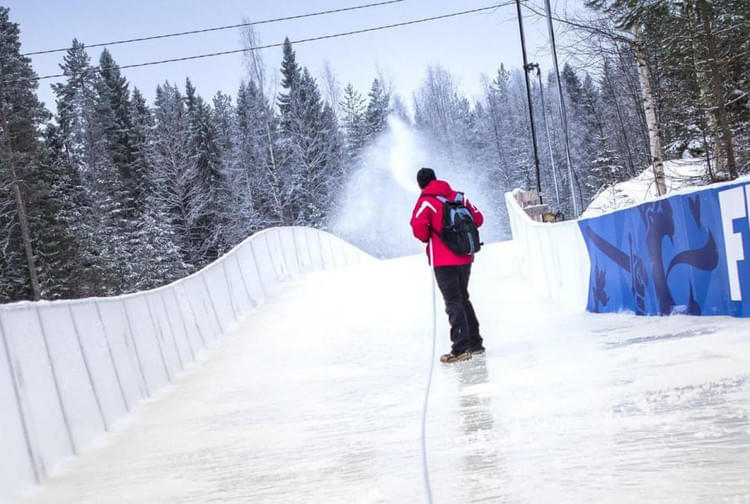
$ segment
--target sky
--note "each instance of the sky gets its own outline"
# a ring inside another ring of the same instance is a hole
[[[511,68],[521,68],[522,61],[515,5],[511,4],[478,13],[326,40],[294,45],[298,63],[307,67],[320,83],[326,64],[333,71],[341,88],[350,82],[361,94],[366,95],[375,77],[382,76],[409,107],[414,91],[420,87],[428,66],[439,64],[456,76],[460,89],[469,96],[478,96],[482,88],[482,74],[492,77],[502,63]],[[73,37],[88,45],[106,42],[258,21],[375,3],[381,0],[252,1],[226,0],[210,2],[199,0],[168,1],[164,0],[100,1],[86,0],[6,0],[11,20],[21,26],[22,53],[69,47]],[[282,43],[285,37],[295,40],[380,26],[506,3],[499,0],[404,0],[398,3],[288,21],[256,25],[256,35],[263,45]],[[183,86],[188,76],[202,97],[209,98],[219,91],[233,96],[246,74],[243,54],[234,54],[196,60],[122,70],[124,75],[152,104],[157,84],[167,81]],[[201,34],[108,46],[117,64],[126,65],[243,48],[241,29],[231,29]],[[524,20],[529,60],[551,69],[546,22],[524,9]],[[60,73],[63,52],[31,56],[34,69],[40,77]],[[282,50],[278,47],[261,50],[271,82],[278,81]],[[54,110],[54,96],[49,86],[60,79],[41,80],[38,94],[49,109]],[[554,0],[553,11],[562,14],[575,0]],[[90,48],[92,63],[97,63],[102,48]],[[542,0],[534,0],[535,7],[542,9]]]

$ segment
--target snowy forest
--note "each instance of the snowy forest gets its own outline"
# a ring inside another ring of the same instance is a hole
[[[297,57],[287,38],[278,62],[268,65],[278,75],[279,87],[271,93],[265,63],[257,51],[247,52],[247,77],[232,97],[222,93],[203,98],[190,81],[159,84],[153,102],[148,104],[140,90],[131,87],[108,49],[93,55],[75,39],[59,65],[65,77],[54,84],[55,110],[46,110],[35,93],[40,83],[19,43],[20,29],[8,8],[0,9],[0,302],[116,295],[157,287],[200,269],[253,233],[270,226],[297,225],[328,229],[344,180],[357,168],[362,152],[387,129],[390,114],[407,123],[440,154],[462,166],[489,189],[498,213],[504,214],[504,193],[516,187],[536,188],[524,68],[508,68],[501,62],[486,71],[482,96],[463,96],[456,76],[437,64],[427,69],[420,88],[407,100],[380,75],[367,90],[340,84],[331,72],[317,78]],[[736,178],[750,170],[750,1],[740,0],[588,0],[588,19],[567,21],[568,30],[579,35],[564,51],[576,55],[559,69],[568,124],[572,185],[568,179],[567,158],[554,72],[529,68],[544,200],[568,218],[575,218],[569,187],[573,185],[580,210],[606,186],[634,176],[655,162],[670,158],[699,157],[706,159],[705,183]],[[255,36],[249,31],[244,37],[251,48]]]

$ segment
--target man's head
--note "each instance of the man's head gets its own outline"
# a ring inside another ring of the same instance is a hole
[[[420,189],[425,189],[426,187],[431,181],[436,180],[435,172],[431,168],[423,167],[417,173],[417,181],[419,185]]]

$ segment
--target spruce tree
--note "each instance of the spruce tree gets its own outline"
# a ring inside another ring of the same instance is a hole
[[[195,200],[200,197],[195,181],[196,173],[190,150],[190,125],[185,105],[185,100],[177,87],[168,83],[157,86],[154,111],[154,123],[150,151],[151,167],[149,182],[154,189],[155,204],[164,213],[174,235],[174,243],[186,268],[193,270],[197,265],[190,238],[194,219]]]
[[[294,129],[293,123],[299,115],[300,99],[299,94],[299,90],[301,78],[301,70],[296,61],[296,55],[288,38],[285,38],[283,46],[283,56],[281,64],[281,70],[282,78],[281,83],[282,91],[278,97],[278,106],[281,118],[281,127],[283,131],[288,132]]]
[[[367,141],[367,129],[365,119],[366,105],[366,101],[356,90],[350,82],[345,88],[343,98],[341,103],[342,119],[342,126],[345,136],[345,151],[348,163],[353,164],[357,164],[361,152]]]
[[[190,228],[190,242],[195,264],[202,266],[218,258],[228,247],[222,234],[223,206],[226,196],[226,179],[222,171],[217,130],[213,121],[211,109],[197,93],[188,78],[186,82],[186,102],[190,131],[189,153],[192,165],[195,171],[192,205],[192,222]]]
[[[216,128],[218,145],[221,162],[221,171],[225,181],[226,189],[220,207],[221,213],[220,217],[224,240],[229,248],[240,242],[254,231],[257,221],[253,212],[252,193],[248,187],[249,181],[249,173],[242,168],[242,152],[237,111],[231,102],[231,98],[223,93],[218,91],[213,100],[213,122]]]
[[[330,178],[336,176],[340,169],[340,162],[337,157],[340,149],[331,147],[338,142],[338,130],[332,109],[323,103],[317,83],[306,68],[300,69],[296,62],[294,54],[287,39],[284,46],[284,57],[282,63],[282,92],[279,97],[280,123],[283,140],[282,149],[283,157],[282,161],[285,196],[289,202],[286,206],[290,224],[307,225],[322,227],[326,225],[328,209],[328,190]]]
[[[107,159],[106,144],[103,125],[99,120],[102,116],[102,105],[97,90],[97,76],[83,45],[74,39],[60,66],[65,78],[64,82],[53,84],[52,88],[56,96],[57,113],[55,117],[58,129],[55,133],[56,157],[64,176],[75,189],[75,204],[66,215],[68,225],[74,234],[78,248],[75,261],[78,268],[74,290],[77,296],[107,295],[118,288],[119,278],[108,269],[112,264],[107,249],[108,233],[114,231],[106,207],[110,205],[111,199],[102,196],[113,172],[111,164]],[[114,278],[115,284],[109,285]]]
[[[132,249],[139,257],[133,259],[142,266],[138,269],[133,288],[138,291],[161,286],[184,276],[188,271],[177,246],[175,234],[170,222],[168,211],[160,194],[164,189],[158,182],[153,161],[154,130],[155,126],[153,115],[140,91],[135,87],[132,94],[130,118],[132,118],[131,143],[132,161],[130,169],[135,197],[135,206],[139,211],[135,232],[132,236]]]
[[[41,168],[34,185],[39,188],[41,197],[35,204],[32,210],[34,221],[39,223],[39,266],[42,292],[42,296],[46,299],[75,298],[84,296],[91,292],[91,286],[85,282],[89,278],[85,272],[90,266],[87,255],[90,249],[87,243],[89,231],[89,217],[85,214],[90,211],[78,173],[70,168],[64,161],[62,137],[57,127],[51,123],[46,126],[44,133],[44,153],[40,164]]]
[[[34,93],[38,85],[37,77],[32,69],[30,59],[20,55],[19,26],[9,20],[9,8],[0,7],[0,187],[4,188],[0,199],[0,229],[4,229],[0,256],[0,268],[3,272],[3,278],[0,282],[0,298],[5,300],[26,299],[40,299],[41,292],[35,256],[34,232],[30,226],[27,208],[32,207],[37,203],[36,199],[44,195],[43,191],[35,193],[33,186],[40,169],[40,127],[48,114]]]
[[[118,180],[121,185],[123,204],[128,218],[136,218],[138,212],[137,203],[140,197],[137,187],[142,183],[132,171],[134,162],[134,149],[132,109],[130,99],[129,85],[125,77],[121,75],[119,68],[108,50],[104,49],[101,54],[99,62],[99,78],[97,82],[97,89],[99,100],[99,111],[106,141],[106,148],[110,161],[116,168]]]
[[[240,86],[237,101],[237,119],[238,137],[237,141],[239,170],[239,176],[253,216],[255,220],[249,224],[249,233],[265,227],[279,225],[283,220],[284,210],[283,203],[286,199],[282,193],[283,185],[273,153],[279,151],[278,118],[274,116],[264,96],[253,80]]]
[[[140,215],[133,205],[137,197],[134,193],[132,177],[130,173],[132,158],[130,143],[131,129],[129,95],[126,81],[121,76],[111,55],[106,50],[101,53],[99,68],[94,80],[94,88],[96,92],[93,115],[87,124],[90,142],[87,146],[92,155],[85,178],[90,184],[92,201],[97,227],[94,241],[99,252],[98,268],[101,273],[101,288],[107,295],[133,291],[142,273],[142,266],[138,259],[136,235]]]
[[[380,80],[376,78],[373,82],[369,94],[369,100],[365,114],[365,118],[367,141],[371,141],[387,128],[387,118],[390,112],[390,97],[384,88]]]

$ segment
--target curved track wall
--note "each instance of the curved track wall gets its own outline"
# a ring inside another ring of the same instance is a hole
[[[586,304],[590,264],[585,244],[576,221],[569,221],[558,223],[543,223],[532,220],[521,207],[511,192],[505,194],[506,201],[513,239],[517,249],[525,275],[542,296],[547,296],[570,307],[582,309]]]
[[[329,233],[308,228],[289,227],[268,229],[253,235],[217,261],[192,275],[161,288],[118,297],[49,302],[21,302],[0,307],[0,455],[0,502],[9,502],[24,489],[44,480],[59,462],[83,449],[116,421],[131,412],[137,404],[171,381],[200,350],[225,333],[245,314],[262,303],[276,285],[304,273],[346,266],[375,259]]]

